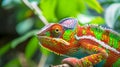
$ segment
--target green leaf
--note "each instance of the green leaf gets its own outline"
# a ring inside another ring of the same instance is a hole
[[[105,14],[105,20],[108,26],[112,28],[114,28],[114,25],[118,18],[119,18],[120,14],[120,3],[116,3],[111,5],[106,9]]]
[[[18,58],[16,58],[10,61],[6,64],[5,65],[4,67],[21,67],[20,63]]]
[[[19,7],[16,12],[16,18],[18,23],[24,20],[25,20],[33,15],[33,13],[28,7],[19,5]],[[22,9],[22,10],[21,11],[21,9]]]
[[[41,0],[40,3],[40,7],[42,11],[44,16],[46,17],[48,21],[52,22],[57,20],[55,13],[55,9],[57,4],[57,0]]]
[[[19,44],[24,41],[27,40],[27,39],[35,34],[37,34],[35,33],[39,30],[35,30],[31,31],[24,35],[18,38],[14,39],[11,43],[11,47],[14,48]]]
[[[9,43],[4,46],[0,48],[0,57],[6,53],[10,48],[10,43]]]
[[[93,18],[91,22],[89,23],[92,24],[105,24],[105,20],[101,17],[100,16]]]
[[[37,18],[35,18],[35,24],[34,24],[37,29],[41,29],[45,24],[42,22]]]
[[[73,17],[77,15],[78,11],[77,7],[78,8],[77,0],[58,0],[58,2],[56,10],[56,14],[59,19],[61,19],[65,17]]]
[[[6,46],[1,47],[0,50],[0,56],[4,55],[10,48],[14,48],[19,44],[26,40],[30,37],[36,34],[37,31],[38,33],[38,30],[34,30],[29,32],[28,33],[18,38],[17,38],[6,44],[4,45]]]
[[[50,54],[50,51],[49,52],[47,48],[44,48],[44,47],[40,46],[40,50],[42,53],[43,54],[47,56]],[[41,44],[40,44],[41,45]]]
[[[29,31],[33,26],[34,22],[32,18],[28,18],[30,19],[27,19],[17,24],[16,29],[17,33],[19,34],[23,34]]]
[[[78,17],[77,17],[81,25],[82,24],[89,24],[87,23],[92,24],[104,24],[105,22],[103,18],[99,16],[90,16],[82,14],[79,14]]]
[[[99,13],[102,13],[103,11],[103,9],[97,0],[85,0],[86,4],[91,8],[95,10]]]
[[[38,39],[35,37],[33,37],[33,39],[32,37],[26,47],[25,51],[25,55],[27,59],[31,59],[35,52],[38,46]]]
[[[77,8],[80,13],[86,13],[87,9],[86,5],[84,0],[77,0],[77,7],[79,8]]]

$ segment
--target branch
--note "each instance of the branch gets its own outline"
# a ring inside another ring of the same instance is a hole
[[[19,53],[18,56],[19,59],[22,66],[23,67],[29,67],[26,59],[23,53]]]
[[[46,67],[44,66],[46,61],[48,57],[49,56],[47,56],[43,54],[42,55],[37,67]]]
[[[71,65],[67,64],[62,64],[58,65],[54,65],[56,66],[51,65],[50,67],[73,67]]]
[[[45,17],[44,17],[40,8],[38,7],[37,2],[34,1],[30,3],[28,0],[22,0],[24,4],[30,8],[38,17],[45,25],[49,24]]]

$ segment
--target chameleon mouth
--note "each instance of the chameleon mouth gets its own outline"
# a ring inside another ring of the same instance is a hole
[[[46,48],[50,51],[51,51],[59,55],[65,54],[67,51],[66,47],[69,47],[70,45],[70,43],[60,38],[53,38],[45,36],[38,36],[38,38],[40,42],[41,45]]]
[[[40,36],[38,36],[39,41],[41,42],[45,41],[50,43],[53,42],[53,44],[58,43],[65,44],[63,45],[69,46],[70,44],[70,43],[60,38],[54,38],[42,35]]]

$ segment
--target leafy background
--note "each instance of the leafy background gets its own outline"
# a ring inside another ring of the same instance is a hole
[[[22,1],[23,0],[0,0],[0,67],[43,67],[41,66],[47,67],[52,64],[60,64],[60,61],[65,57],[56,55],[53,53],[48,51],[40,46],[38,41],[36,37],[36,32],[44,26],[44,23],[40,20],[39,20],[38,16],[35,15],[34,11],[30,10]],[[102,25],[106,27],[109,27],[118,32],[120,32],[120,1],[118,0],[28,0],[31,2],[37,2],[38,5],[42,12],[44,17],[46,18],[49,23],[56,23],[62,19],[68,17],[74,17],[78,19],[80,25],[89,24],[97,24]]]

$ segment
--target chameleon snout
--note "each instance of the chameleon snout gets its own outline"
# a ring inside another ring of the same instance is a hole
[[[39,31],[37,33],[38,36],[44,36],[45,35],[45,31],[46,33],[54,23],[49,23],[51,24],[46,25]]]

